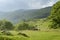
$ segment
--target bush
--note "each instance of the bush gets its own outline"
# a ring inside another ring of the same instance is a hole
[[[24,22],[21,23],[17,25],[17,30],[32,30],[37,27],[34,27],[36,26],[30,25],[28,24],[30,23]]]
[[[18,30],[26,30],[28,28],[28,24],[24,22],[18,25]]]

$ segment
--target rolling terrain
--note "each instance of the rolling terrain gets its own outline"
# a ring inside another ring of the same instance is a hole
[[[39,9],[35,9],[25,10],[23,9],[17,10],[10,12],[0,12],[0,19],[6,19],[12,21],[10,22],[16,23],[20,22],[22,20],[26,20],[33,19],[37,19],[44,18],[50,15],[51,7],[47,7],[45,8]]]

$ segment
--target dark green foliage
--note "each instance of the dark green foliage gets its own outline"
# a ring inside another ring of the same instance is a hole
[[[52,19],[52,23],[51,28],[54,28],[55,29],[60,27],[60,1],[57,2],[57,3],[53,5],[51,12],[50,18]]]
[[[28,24],[27,23],[23,23],[18,25],[18,30],[26,30],[28,28]]]
[[[38,30],[37,27],[38,26],[32,25],[29,23],[28,24],[29,20],[28,22],[23,21],[22,24],[20,21],[20,24],[19,24],[15,27],[14,26],[11,22],[5,20],[1,20],[0,23],[0,30],[3,30],[1,31],[6,30],[15,30],[13,29],[16,28],[16,30]]]
[[[23,22],[17,25],[17,30],[32,30],[36,29],[36,27],[32,25],[28,25],[30,24],[26,22]]]
[[[1,21],[0,22],[0,30],[10,30],[14,29],[14,27],[12,23],[8,21],[4,20],[3,20]]]

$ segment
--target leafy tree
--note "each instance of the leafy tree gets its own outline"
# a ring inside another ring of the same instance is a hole
[[[28,24],[24,22],[18,25],[18,30],[26,30],[28,28]]]
[[[0,21],[0,26],[1,28],[0,29],[3,30],[10,30],[14,29],[14,27],[12,23],[8,21],[4,20]]]
[[[32,25],[29,25],[29,23],[25,22],[23,22],[21,23],[20,21],[20,24],[17,25],[17,30],[32,30],[36,27]]]
[[[60,1],[57,2],[57,3],[53,5],[51,12],[50,18],[52,19],[52,23],[51,28],[54,28],[55,29],[60,27]]]

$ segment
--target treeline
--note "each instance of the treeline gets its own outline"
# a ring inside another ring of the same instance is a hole
[[[38,26],[31,25],[28,23],[24,21],[19,23],[20,24],[13,25],[15,24],[11,24],[13,23],[7,20],[0,20],[0,30],[38,30],[37,27]]]

